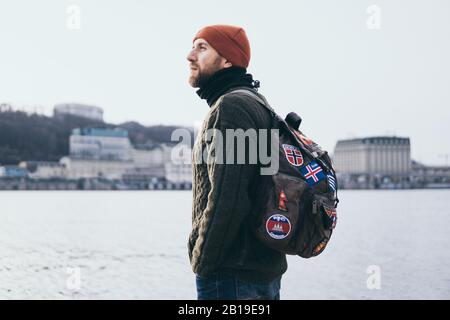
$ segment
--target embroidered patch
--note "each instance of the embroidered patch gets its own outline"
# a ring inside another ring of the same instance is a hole
[[[287,198],[285,193],[282,189],[279,195],[279,202],[278,209],[282,210],[283,211],[288,211],[286,206]]]
[[[309,163],[309,164],[302,168],[300,170],[302,174],[305,178],[309,186],[311,186],[315,184],[325,178],[325,174],[320,166],[314,161],[313,161]]]
[[[289,234],[291,230],[291,224],[288,218],[283,215],[278,214],[274,214],[276,215],[273,215],[267,220],[266,225],[266,230],[269,235],[273,238],[278,240],[286,238]]]
[[[291,145],[283,144],[283,147],[285,155],[290,164],[291,164],[295,166],[301,166],[303,163],[303,157],[300,151],[297,147]]]
[[[324,210],[329,219],[329,221],[326,226],[326,227],[330,229],[334,229],[336,225],[337,221],[337,216],[336,211],[335,209],[331,209],[324,207]]]
[[[297,136],[304,145],[308,145],[309,146],[314,144],[314,142],[309,138],[305,136],[301,133],[297,131],[295,131],[296,136]]]
[[[336,179],[333,174],[327,174],[328,186],[329,184],[330,189],[332,192],[336,192]]]
[[[325,248],[327,244],[328,241],[325,237],[313,250],[312,255],[315,256],[321,253]]]
[[[306,145],[312,145],[314,142],[309,138],[301,134],[300,135],[300,139],[302,142],[303,143]]]

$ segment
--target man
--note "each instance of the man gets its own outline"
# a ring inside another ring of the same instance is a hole
[[[206,152],[208,160],[213,156],[207,133],[214,128],[216,133],[210,141],[217,140],[217,131],[224,137],[223,146],[228,146],[225,133],[227,129],[258,130],[271,128],[272,120],[271,114],[252,97],[241,93],[232,93],[238,89],[255,90],[259,84],[246,72],[250,59],[250,46],[245,31],[239,27],[224,25],[213,25],[201,29],[194,38],[192,49],[187,57],[190,68],[189,82],[192,87],[199,88],[197,92],[201,99],[206,100],[210,108],[193,149],[193,201],[192,230],[188,241],[190,262],[196,277],[198,299],[279,299],[281,277],[287,268],[286,258],[284,254],[262,245],[255,237],[252,231],[252,213],[258,205],[257,197],[260,164],[241,164],[215,161],[198,161]],[[229,153],[228,148],[224,148],[224,153]]]

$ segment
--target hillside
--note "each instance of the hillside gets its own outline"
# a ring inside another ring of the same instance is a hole
[[[52,117],[36,114],[30,114],[19,111],[0,111],[0,165],[15,164],[21,161],[29,160],[44,161],[57,161],[63,156],[68,155],[69,151],[69,137],[73,129],[86,127],[107,128],[121,127],[128,131],[131,144],[140,146],[158,143],[170,143],[171,132],[179,127],[173,126],[151,126],[147,127],[135,122],[128,122],[120,124],[114,124],[101,122],[74,116],[67,116],[59,118]]]

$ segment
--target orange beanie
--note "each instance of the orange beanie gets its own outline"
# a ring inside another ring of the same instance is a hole
[[[205,39],[220,55],[230,61],[235,66],[247,68],[249,64],[251,54],[249,41],[243,28],[229,25],[211,25],[203,28],[197,33],[193,40],[194,41],[199,38]]]

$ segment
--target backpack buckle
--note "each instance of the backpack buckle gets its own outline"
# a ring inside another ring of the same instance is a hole
[[[319,205],[317,200],[313,200],[312,205],[312,212],[313,214],[317,214],[319,210]]]

